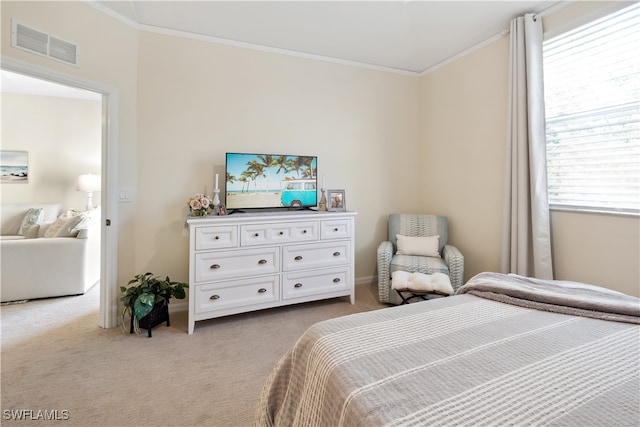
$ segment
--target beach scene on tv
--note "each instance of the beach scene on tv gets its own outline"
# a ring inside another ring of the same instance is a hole
[[[226,160],[226,209],[240,209],[290,207],[295,208],[317,206],[317,157],[309,156],[275,155],[235,153],[227,153]]]

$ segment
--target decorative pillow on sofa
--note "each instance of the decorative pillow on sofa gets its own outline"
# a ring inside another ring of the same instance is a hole
[[[92,226],[100,223],[100,209],[96,209],[89,211],[85,211],[76,215],[81,216],[81,220],[72,230],[72,232],[78,232],[82,230]]]
[[[41,217],[43,212],[43,208],[30,208],[25,215],[20,226],[19,231],[19,235],[26,236],[30,228],[34,225],[38,223]]]
[[[404,255],[412,255],[434,257],[441,258],[438,250],[439,244],[439,235],[433,236],[423,237],[403,236],[405,235],[396,234],[397,244],[397,254]]]
[[[82,215],[71,213],[73,212],[67,212],[59,216],[56,221],[47,228],[44,234],[44,238],[61,237],[75,237],[79,231],[73,229],[82,221],[83,217]]]
[[[25,238],[29,239],[36,238],[38,237],[40,226],[40,224],[35,224],[31,226],[25,235]]]

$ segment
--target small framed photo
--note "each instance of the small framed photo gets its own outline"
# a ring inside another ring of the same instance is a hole
[[[0,178],[0,182],[5,183],[28,183],[29,168],[28,165],[28,151],[22,151],[0,150],[0,167],[1,173]]]
[[[327,211],[345,211],[346,209],[345,194],[345,190],[327,190]]]

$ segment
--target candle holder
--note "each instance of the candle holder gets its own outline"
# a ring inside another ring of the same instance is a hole
[[[318,210],[321,211],[327,211],[327,201],[325,193],[326,190],[323,188],[321,188],[321,198],[318,206]]]
[[[215,215],[219,215],[219,208],[220,202],[219,195],[220,191],[217,187],[213,192],[214,192],[213,203],[214,209],[214,213]]]

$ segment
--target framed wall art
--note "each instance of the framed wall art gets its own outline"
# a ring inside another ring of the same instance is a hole
[[[0,150],[0,183],[28,183],[28,177],[29,173],[28,166],[28,151],[22,151]]]
[[[345,190],[338,189],[340,190],[327,190],[327,211],[346,211]]]

